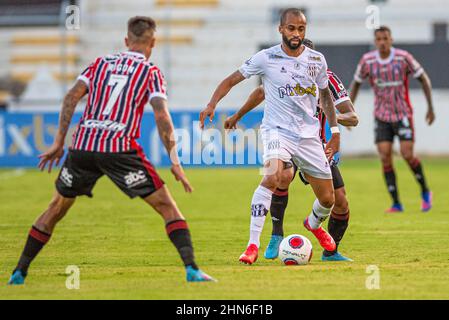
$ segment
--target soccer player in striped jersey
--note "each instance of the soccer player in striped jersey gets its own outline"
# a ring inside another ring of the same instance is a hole
[[[422,200],[421,211],[426,212],[432,208],[432,194],[427,185],[422,165],[414,152],[414,143],[415,137],[413,115],[413,110],[409,97],[409,76],[411,75],[420,81],[426,98],[428,107],[425,121],[431,126],[435,119],[431,94],[432,88],[430,79],[423,68],[409,52],[393,47],[393,41],[391,31],[388,27],[382,26],[374,32],[376,49],[363,55],[357,67],[350,91],[351,100],[355,103],[362,82],[367,78],[373,90],[375,97],[375,107],[374,111],[375,123],[375,142],[382,162],[384,175],[388,190],[393,201],[393,205],[385,211],[389,213],[402,212],[403,208],[399,197],[393,165],[393,157],[392,153],[394,137],[398,136],[400,143],[400,151],[402,156],[408,164],[421,188],[421,196]]]
[[[176,145],[173,139],[173,124],[167,106],[166,84],[159,69],[147,61],[151,55],[155,42],[154,34],[157,28],[154,20],[148,17],[137,16],[129,19],[127,37],[125,41],[129,51],[97,58],[79,77],[73,88],[65,96],[59,121],[59,128],[53,144],[48,151],[40,155],[39,169],[44,170],[48,164],[48,173],[54,164],[58,164],[64,153],[64,142],[77,103],[87,94],[87,101],[83,115],[73,136],[73,141],[56,182],[56,191],[48,207],[32,226],[22,254],[8,284],[15,285],[23,284],[30,264],[50,238],[56,225],[66,214],[78,196],[86,195],[92,197],[92,190],[98,179],[104,175],[108,176],[129,198],[140,197],[160,214],[165,222],[167,235],[178,251],[185,266],[187,281],[209,281],[214,280],[199,269],[195,262],[190,233],[186,222],[164,183],[136,141],[140,134],[140,127],[145,105],[149,102],[152,106],[159,134],[172,162],[171,171],[177,180],[181,182],[186,192],[192,192],[192,188],[179,162]]]
[[[338,246],[343,237],[348,226],[349,218],[349,206],[342,176],[338,167],[338,159],[334,158],[331,162],[331,169],[335,194],[335,203],[332,209],[328,224],[328,229],[329,233],[335,241],[337,247],[332,251],[323,250],[322,260],[327,261],[352,261],[338,252]],[[279,246],[284,236],[283,225],[284,215],[288,202],[288,188],[294,177],[297,169],[293,162],[285,163],[284,169],[279,186],[273,194],[270,209],[273,225],[271,238],[264,255],[266,259],[274,259],[278,256]],[[332,71],[328,69],[329,87],[332,94],[332,99],[335,107],[338,112],[337,119],[338,123],[345,126],[356,126],[358,123],[358,117],[349,98],[347,91],[341,81]],[[249,112],[265,100],[264,92],[262,86],[258,86],[250,95],[248,99],[240,110],[225,120],[225,129],[235,129],[238,122],[245,114]],[[326,117],[321,108],[318,106],[316,115],[320,121],[321,126],[320,137],[324,146],[329,138],[330,133],[326,124]],[[314,45],[312,41],[308,39],[304,39],[303,44],[314,50]],[[300,171],[299,176],[304,183],[308,184]]]

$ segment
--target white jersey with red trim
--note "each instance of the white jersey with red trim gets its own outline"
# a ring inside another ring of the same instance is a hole
[[[123,152],[131,150],[136,144],[135,140],[140,137],[140,128],[144,107],[152,98],[157,97],[167,99],[165,80],[160,70],[155,66],[146,60],[145,56],[140,53],[128,51],[98,58],[85,69],[78,78],[88,86],[88,93],[87,102],[84,113],[73,136],[71,149],[98,152]]]

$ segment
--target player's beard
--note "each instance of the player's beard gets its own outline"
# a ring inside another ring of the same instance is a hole
[[[297,45],[293,45],[292,42],[294,38],[290,39],[290,40],[284,35],[282,36],[284,44],[290,49],[292,50],[296,50],[297,49],[302,45],[303,39],[299,38],[296,38],[299,40]]]

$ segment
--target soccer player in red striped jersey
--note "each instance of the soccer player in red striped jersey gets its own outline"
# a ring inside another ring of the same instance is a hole
[[[147,61],[151,55],[155,42],[154,34],[157,28],[154,20],[148,17],[137,16],[129,19],[127,37],[125,41],[128,51],[98,58],[83,71],[73,88],[65,96],[59,122],[59,128],[54,142],[48,151],[40,155],[39,169],[44,170],[47,165],[49,173],[54,163],[58,164],[64,153],[64,141],[77,103],[87,94],[87,101],[84,113],[73,136],[73,141],[56,182],[56,191],[48,207],[32,226],[22,254],[8,284],[15,285],[23,284],[30,264],[50,238],[57,223],[63,218],[75,201],[76,197],[83,195],[92,196],[91,192],[97,180],[104,175],[108,176],[129,198],[140,197],[160,214],[165,222],[167,235],[177,249],[186,268],[186,281],[208,281],[215,280],[200,270],[195,262],[190,233],[186,222],[164,183],[136,141],[140,134],[140,128],[144,107],[148,102],[152,105],[159,134],[172,162],[171,171],[177,180],[182,183],[186,192],[192,192],[192,188],[179,162],[173,137],[173,124],[167,106],[166,84],[160,70]]]
[[[332,209],[328,225],[328,229],[329,233],[335,241],[337,247],[332,251],[323,250],[322,260],[327,261],[352,261],[338,252],[338,247],[346,231],[349,221],[349,204],[346,195],[343,178],[338,167],[338,159],[333,159],[330,164],[335,194],[335,203]],[[278,255],[279,246],[284,236],[283,225],[284,215],[288,202],[288,188],[294,177],[297,169],[293,162],[284,162],[284,169],[281,176],[279,186],[273,194],[270,209],[273,225],[271,238],[264,255],[266,259],[275,259]],[[343,84],[336,74],[328,69],[327,73],[329,80],[329,87],[334,105],[339,114],[337,114],[337,120],[339,124],[346,126],[357,126],[358,122],[358,117],[349,98],[347,91]],[[247,100],[240,110],[226,119],[224,125],[226,129],[235,129],[238,122],[245,114],[249,112],[261,103],[265,98],[263,87],[260,86],[252,92]],[[316,115],[321,124],[320,137],[324,146],[328,139],[326,129],[326,116],[318,104]],[[311,49],[315,49],[313,42],[309,39],[304,38],[303,44]],[[299,177],[306,185],[308,183],[300,171]]]
[[[393,41],[391,31],[388,27],[382,26],[374,32],[376,50],[366,53],[359,62],[350,91],[351,99],[355,103],[361,84],[367,78],[375,94],[375,107],[374,111],[375,123],[375,141],[383,166],[383,170],[387,187],[394,204],[386,211],[387,213],[402,212],[403,208],[398,193],[392,153],[394,137],[398,136],[400,143],[400,151],[402,156],[408,164],[421,188],[422,205],[420,209],[424,212],[430,211],[432,204],[432,194],[427,185],[422,165],[414,152],[414,143],[415,137],[413,115],[413,110],[409,96],[409,76],[411,75],[420,81],[427,101],[428,107],[426,119],[429,126],[434,122],[435,116],[433,109],[431,81],[423,68],[409,52],[393,47]]]

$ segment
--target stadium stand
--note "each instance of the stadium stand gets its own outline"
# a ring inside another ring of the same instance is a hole
[[[370,44],[372,30],[364,27],[368,16],[367,7],[373,2],[380,8],[381,23],[389,24],[394,31],[395,40],[400,42],[429,43],[433,41],[433,22],[449,23],[449,14],[444,0],[428,0],[426,14],[422,14],[422,0],[388,0],[383,2],[352,0],[341,1],[327,0],[318,1],[256,0],[145,0],[90,0],[78,2],[81,9],[81,26],[79,30],[68,31],[66,41],[61,42],[61,30],[57,25],[49,26],[0,28],[0,44],[6,48],[0,60],[0,76],[10,75],[15,79],[26,82],[31,79],[37,69],[45,65],[56,79],[71,81],[81,69],[97,56],[123,49],[123,28],[128,18],[134,15],[151,15],[158,22],[157,45],[152,60],[161,67],[167,77],[172,105],[198,106],[207,102],[208,96],[222,78],[233,71],[262,46],[279,42],[279,36],[276,30],[279,9],[294,5],[305,9],[310,23],[308,34],[317,44],[332,45]],[[225,99],[224,105],[235,106],[245,97],[248,91],[259,82],[253,78]],[[46,15],[54,16],[61,11],[54,8],[63,1],[45,0]],[[24,0],[16,1],[9,0],[1,3],[17,4],[16,12],[23,6]],[[7,14],[1,13],[0,20]]]

